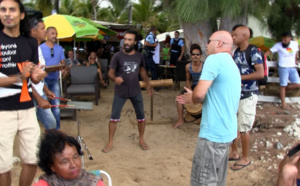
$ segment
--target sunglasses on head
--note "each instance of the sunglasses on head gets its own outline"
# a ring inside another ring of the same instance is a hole
[[[195,56],[200,56],[202,54],[198,53],[193,53],[190,55],[194,56],[197,55]]]
[[[52,48],[50,49],[51,55],[51,57],[54,57],[54,49]]]

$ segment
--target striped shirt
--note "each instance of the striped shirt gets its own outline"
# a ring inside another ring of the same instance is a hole
[[[36,39],[30,37],[26,37],[22,35],[15,38],[10,37],[3,33],[3,31],[0,31],[0,38],[1,42],[0,47],[0,82],[2,77],[3,78],[20,73],[24,65],[28,62],[32,62],[38,65],[38,45]],[[14,83],[13,85],[6,87],[0,87],[0,111],[16,110],[32,108],[33,107],[31,82],[29,80],[18,83]]]

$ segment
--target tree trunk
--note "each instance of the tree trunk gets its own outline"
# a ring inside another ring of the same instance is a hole
[[[54,9],[55,9],[57,14],[59,14],[59,0],[55,0],[54,3]]]
[[[247,15],[243,16],[242,16],[237,19],[233,19],[227,16],[226,17],[222,17],[221,19],[220,26],[220,30],[225,30],[231,33],[231,31],[233,27],[234,26],[238,24],[242,24],[246,26],[248,21],[247,19]]]
[[[190,55],[190,48],[191,44],[199,44],[202,50],[202,60],[204,61],[207,55],[206,54],[206,46],[207,42],[213,31],[211,21],[204,21],[206,22],[192,23],[181,22],[181,29],[182,27],[184,31],[185,43],[186,49],[186,53]]]
[[[220,24],[220,30],[225,30],[231,33],[233,26],[235,26],[237,24],[242,24],[246,26],[248,21],[248,4],[246,1],[243,5],[242,10],[243,8],[241,15],[239,17],[235,18],[234,18],[227,16],[222,16]]]
[[[92,19],[97,20],[97,13],[96,6],[93,6],[93,10],[94,18]]]

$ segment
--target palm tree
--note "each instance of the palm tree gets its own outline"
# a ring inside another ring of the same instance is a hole
[[[98,0],[90,0],[91,5],[92,3],[93,9],[93,19],[96,20],[97,20],[97,10]]]
[[[36,0],[36,8],[42,11],[44,16],[50,15],[53,8],[52,0]]]
[[[186,43],[188,50],[191,43],[199,43],[204,52],[206,49],[206,44],[210,35],[218,29],[217,24],[217,20],[220,20],[220,29],[224,30],[231,31],[231,27],[237,23],[247,25],[247,18],[248,14],[254,12],[258,14],[258,10],[260,10],[264,7],[268,5],[268,1],[264,2],[256,0],[216,0],[212,1],[208,0],[188,0],[190,1],[182,0],[163,0],[178,16],[180,20],[180,25],[184,30],[184,34]]]
[[[107,8],[103,8],[98,11],[98,18],[105,21],[115,22],[122,23],[126,23],[123,18],[124,16],[129,14],[125,14],[128,12],[128,5],[130,0],[109,0],[109,1],[111,5]]]

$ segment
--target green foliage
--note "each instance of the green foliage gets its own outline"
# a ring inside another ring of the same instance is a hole
[[[203,21],[209,19],[212,15],[211,11],[210,10],[209,2],[213,2],[215,1],[203,0],[174,0],[172,6],[175,7],[174,12],[176,12],[182,21],[187,22],[194,22]]]
[[[300,25],[299,16],[300,10],[299,6],[300,4],[300,0],[274,0],[271,6],[272,10],[268,16],[268,24],[271,32],[273,36],[279,39],[281,38],[281,34],[284,32],[295,30],[297,35],[299,36],[300,32]]]

